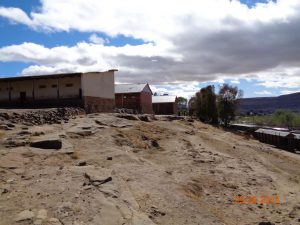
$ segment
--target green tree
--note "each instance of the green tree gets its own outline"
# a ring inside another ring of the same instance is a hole
[[[192,96],[188,102],[188,111],[190,116],[195,116],[196,114],[196,98],[194,95],[193,98]]]
[[[206,87],[201,89],[200,91],[196,93],[194,97],[190,99],[189,104],[190,114],[197,116],[200,120],[204,122],[217,123],[218,119],[217,115],[216,96],[214,86],[210,85]]]
[[[242,97],[243,93],[240,89],[239,91],[236,86],[231,86],[228,84],[224,84],[224,85],[220,87],[217,104],[218,106],[218,111],[220,120],[222,121],[225,126],[229,126],[230,121],[234,119],[238,103],[238,99]]]
[[[292,112],[289,110],[279,109],[274,113],[273,118],[273,119],[276,125],[283,126],[285,126],[291,129],[296,121],[296,115]]]
[[[176,99],[176,103],[179,104],[186,105],[188,101],[187,100],[186,98],[182,97],[177,97]]]

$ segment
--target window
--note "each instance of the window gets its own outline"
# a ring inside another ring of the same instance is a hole
[[[50,87],[54,88],[57,88],[57,84],[54,84]]]
[[[73,87],[73,84],[72,83],[68,83],[64,86],[69,87]]]
[[[42,89],[46,88],[46,85],[39,85],[39,88]]]

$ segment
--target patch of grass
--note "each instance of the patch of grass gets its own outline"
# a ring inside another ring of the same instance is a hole
[[[300,127],[300,113],[296,113],[286,110],[278,110],[274,113],[269,115],[263,115],[247,116],[237,117],[235,121],[232,122],[235,123],[239,123],[254,124],[264,126],[270,126],[287,127],[291,127],[289,128],[296,127]]]

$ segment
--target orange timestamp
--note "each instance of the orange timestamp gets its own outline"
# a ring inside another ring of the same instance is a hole
[[[280,197],[277,195],[273,196],[235,196],[235,199],[234,204],[275,204],[280,204]]]

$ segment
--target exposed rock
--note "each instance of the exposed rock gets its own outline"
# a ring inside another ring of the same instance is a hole
[[[146,115],[139,115],[138,118],[142,121],[147,122],[151,122],[151,119]]]
[[[151,145],[156,148],[159,148],[160,147],[157,141],[155,140],[151,140]]]
[[[78,127],[74,127],[76,128],[73,128],[67,131],[67,133],[69,136],[74,138],[75,136],[75,138],[79,136],[84,137],[93,135],[96,131],[95,130],[91,130],[83,129]]]
[[[46,139],[44,140],[39,140],[31,142],[30,145],[31,147],[45,149],[55,149],[57,150],[62,148],[62,141],[59,139]]]
[[[87,165],[86,161],[77,161],[75,165],[78,166],[83,166]]]
[[[36,110],[18,113],[14,112],[12,113],[0,113],[0,119],[2,118],[11,122],[7,124],[6,125],[7,129],[16,127],[15,126],[15,125],[11,123],[19,123],[23,124],[27,126],[37,125],[48,124],[54,124],[61,123],[61,120],[67,120],[75,115],[77,115],[84,114],[84,110],[81,108],[70,108],[67,107],[63,108],[52,109],[42,110]],[[4,129],[6,129],[5,126]],[[1,130],[1,125],[0,128]]]
[[[112,157],[107,157],[107,160],[112,160]]]
[[[34,215],[34,212],[27,210],[25,210],[21,212],[16,216],[15,221],[18,222],[22,221],[29,220],[33,219]]]
[[[45,220],[47,217],[47,210],[43,209],[42,209],[38,211],[37,215],[37,219]]]
[[[19,131],[18,135],[31,135],[31,132],[24,130],[20,132]]]
[[[274,223],[268,222],[261,222],[257,225],[276,225]]]
[[[298,204],[296,204],[293,208],[291,212],[289,214],[290,219],[291,218],[295,218],[299,217],[300,219],[300,203]]]
[[[53,225],[62,225],[62,223],[56,218],[50,218],[49,220],[48,218],[48,223],[46,224]]]
[[[118,119],[119,118],[123,118],[129,120],[133,120],[137,121],[140,119],[136,116],[131,114],[117,114]]]
[[[111,172],[112,171],[96,170],[92,170],[90,171],[86,171],[84,175],[87,180],[87,182],[85,182],[85,185],[89,185],[98,186],[108,182],[112,181],[112,177],[110,176]]]
[[[3,124],[0,125],[0,130],[9,130],[9,127],[7,125]]]

